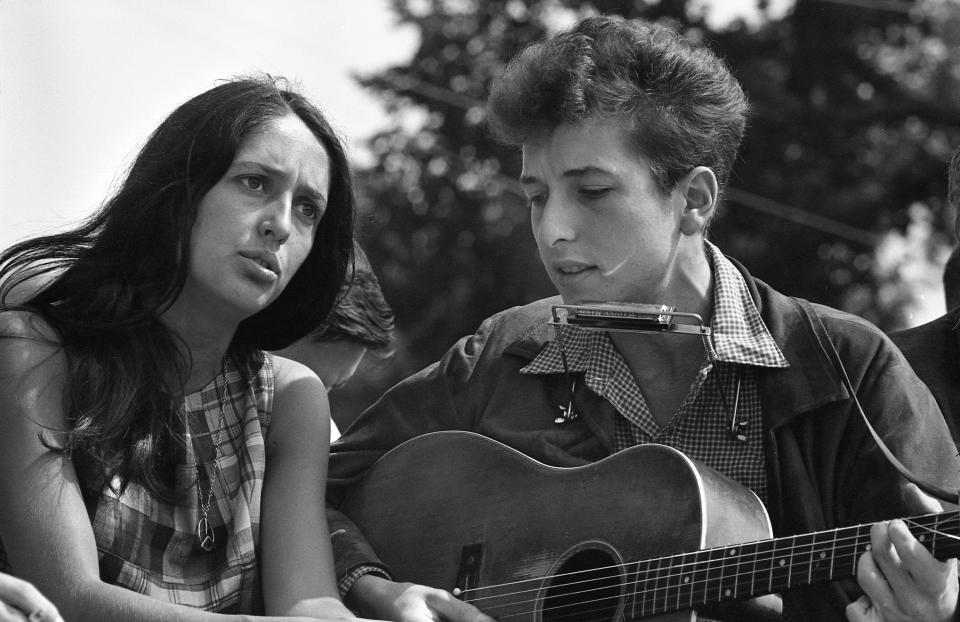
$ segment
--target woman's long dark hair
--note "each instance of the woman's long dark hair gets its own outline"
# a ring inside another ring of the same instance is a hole
[[[332,162],[328,207],[318,227],[311,252],[275,302],[240,324],[231,345],[231,356],[252,362],[259,349],[280,349],[308,333],[320,323],[334,305],[350,263],[353,244],[354,198],[347,158],[339,138],[315,106],[280,80],[266,76],[227,81],[181,105],[153,132],[131,166],[122,187],[92,216],[73,231],[26,240],[0,253],[0,308],[25,308],[38,314],[56,330],[69,366],[64,401],[70,428],[61,449],[73,458],[88,495],[119,474],[124,487],[134,481],[168,500],[176,494],[171,463],[183,438],[177,431],[184,390],[191,362],[174,335],[158,320],[162,312],[177,298],[185,282],[189,260],[189,241],[199,202],[228,169],[242,140],[274,119],[293,113],[299,117],[320,141]],[[17,305],[14,299],[35,288],[35,292]]]

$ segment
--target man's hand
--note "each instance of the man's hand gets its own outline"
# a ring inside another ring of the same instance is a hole
[[[846,616],[852,622],[897,622],[902,621],[947,622],[956,620],[958,596],[958,575],[956,558],[941,563],[912,535],[901,519],[875,524],[871,529],[871,550],[861,555],[857,569],[857,581],[866,594],[846,608]],[[938,502],[921,492],[915,484],[908,484],[905,489],[908,504],[918,512],[939,512],[943,509]]]
[[[362,615],[392,620],[399,622],[438,622],[442,620],[452,622],[494,622],[493,618],[485,615],[474,607],[457,599],[449,592],[410,583],[397,583],[369,574],[359,578],[347,595],[346,603]]]

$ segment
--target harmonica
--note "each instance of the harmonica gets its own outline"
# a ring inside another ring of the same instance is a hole
[[[676,311],[675,307],[666,305],[610,302],[586,302],[581,304],[561,304],[552,306],[553,324],[575,326],[590,330],[634,332],[674,332],[709,336],[712,330],[703,323],[702,317],[694,313]]]

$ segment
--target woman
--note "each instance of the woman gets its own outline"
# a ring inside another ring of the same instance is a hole
[[[0,255],[0,409],[4,430],[0,443],[0,536],[14,574],[33,582],[69,620],[201,620],[264,613],[272,617],[345,619],[351,615],[337,597],[322,495],[326,472],[329,415],[326,394],[319,380],[303,366],[262,352],[287,345],[315,327],[334,304],[351,258],[353,200],[346,155],[334,132],[311,102],[266,77],[225,82],[180,106],[155,130],[135,160],[121,188],[90,220],[71,232],[24,241]]]

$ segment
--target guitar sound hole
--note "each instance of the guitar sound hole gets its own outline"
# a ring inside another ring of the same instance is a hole
[[[605,551],[591,549],[577,552],[564,562],[551,579],[543,601],[541,618],[543,622],[598,622],[615,620],[618,609],[621,592],[621,578],[617,562]]]

